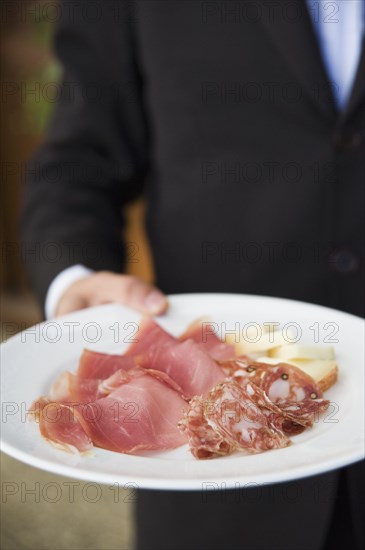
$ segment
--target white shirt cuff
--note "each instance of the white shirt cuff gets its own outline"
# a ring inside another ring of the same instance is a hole
[[[93,271],[82,265],[74,265],[74,266],[67,268],[58,274],[52,282],[48,289],[45,302],[45,314],[47,319],[54,318],[58,304],[62,296],[69,286],[78,280],[91,274]]]

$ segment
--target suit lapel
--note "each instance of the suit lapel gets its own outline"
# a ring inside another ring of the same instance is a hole
[[[305,1],[291,3],[286,0],[280,0],[272,3],[268,2],[262,2],[262,21],[271,37],[275,46],[290,67],[293,74],[299,83],[303,91],[311,101],[314,107],[329,119],[335,119],[338,115],[335,101],[321,55],[317,39]],[[294,9],[294,4],[296,9],[291,11],[290,6]]]

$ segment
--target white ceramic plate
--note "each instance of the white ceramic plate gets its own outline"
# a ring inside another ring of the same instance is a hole
[[[126,348],[140,314],[115,304],[97,307],[41,324],[15,336],[2,345],[1,384],[2,414],[1,446],[3,451],[17,459],[36,467],[59,474],[94,482],[141,488],[196,490],[220,488],[241,488],[248,484],[272,483],[291,480],[325,472],[361,460],[364,455],[364,323],[362,319],[334,310],[300,302],[266,297],[226,294],[189,294],[171,296],[169,314],[158,319],[162,326],[177,335],[195,318],[208,315],[224,330],[246,330],[248,323],[276,322],[289,326],[296,332],[301,343],[334,345],[340,367],[339,382],[325,394],[332,404],[330,409],[313,428],[293,438],[293,445],[287,448],[250,456],[239,453],[226,457],[203,461],[194,459],[186,446],[167,452],[150,452],[140,456],[130,456],[96,448],[93,456],[85,457],[72,455],[55,449],[42,438],[37,423],[26,422],[25,411],[34,399],[47,392],[53,380],[63,370],[76,370],[79,356],[84,347],[107,352],[120,352]]]

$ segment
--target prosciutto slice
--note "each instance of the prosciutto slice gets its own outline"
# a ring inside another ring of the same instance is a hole
[[[138,376],[148,375],[156,378],[177,392],[185,398],[184,394],[180,386],[165,373],[157,370],[149,369],[148,370],[135,366],[131,369],[127,370],[121,369],[117,371],[105,380],[101,379],[82,378],[67,371],[62,373],[53,384],[50,389],[49,398],[41,398],[47,400],[47,402],[56,402],[77,405],[93,402],[100,398],[104,397],[116,389],[123,384]],[[39,407],[42,402],[38,402]]]
[[[186,409],[187,405],[177,392],[156,377],[150,374],[138,372],[126,383],[120,386],[106,397],[85,406],[82,420],[85,431],[96,446],[116,452],[131,453],[142,450],[164,450],[174,448],[186,443],[187,437],[178,430],[178,422]]]
[[[137,366],[128,371],[121,370],[116,372],[112,376],[105,380],[99,381],[98,390],[104,396],[110,393],[119,387],[119,386],[128,382],[132,379],[143,375],[151,376],[163,383],[178,393],[181,397],[186,398],[181,387],[169,376],[166,373],[152,369],[145,369]]]
[[[135,341],[132,343],[124,354],[109,354],[85,350],[80,359],[77,375],[82,378],[105,379],[109,377],[119,370],[128,370],[136,366],[135,357],[148,351],[156,347],[167,346],[178,343],[178,340],[164,330],[156,323],[151,319],[146,317],[141,322],[138,331],[134,337]]]
[[[55,446],[60,449],[70,452],[79,452],[83,453],[89,451],[94,447],[91,439],[83,428],[83,420],[82,411],[76,407],[65,405],[60,403],[50,402],[44,406],[39,414],[39,425],[42,436]]]
[[[33,402],[32,403],[29,408],[27,412],[27,417],[30,421],[34,421],[39,422],[41,414],[46,405],[50,403],[50,402],[49,398],[45,396],[41,396]]]
[[[204,395],[219,382],[223,380],[225,376],[223,371],[211,357],[197,344],[191,340],[187,340],[183,342],[173,345],[162,347],[157,347],[150,350],[136,359],[137,364],[146,369],[152,369],[162,371],[172,378],[182,390],[185,396],[189,399],[196,395]]]
[[[77,400],[73,387],[69,392],[65,403],[52,401],[43,397],[32,404],[30,415],[40,423],[40,431],[44,437],[59,448],[69,451],[77,451],[84,452],[91,449],[93,445],[117,452],[131,453],[137,450],[163,450],[177,447],[185,443],[187,438],[178,428],[178,422],[186,409],[188,403],[178,394],[179,386],[164,373],[152,370],[146,371],[138,367],[128,371],[120,370],[107,380],[86,379],[78,379],[70,373],[64,373],[67,380],[71,375],[71,385],[81,385],[83,391],[86,384],[93,383],[93,388],[95,400]],[[58,397],[66,395],[61,390]]]
[[[91,402],[103,396],[103,392],[98,389],[102,381],[101,379],[85,379],[66,371],[60,375],[51,387],[49,397],[51,401],[65,403],[73,403],[78,404]]]
[[[134,342],[129,347],[123,356],[133,356],[142,354],[152,348],[171,345],[176,343],[178,340],[171,335],[149,317],[144,317],[140,323],[138,331],[134,337]]]
[[[135,366],[135,362],[133,356],[119,355],[96,352],[89,350],[84,350],[81,356],[77,373],[80,378],[89,378],[94,379],[98,378],[103,379],[107,378],[120,369],[127,370]]]
[[[191,324],[179,339],[182,341],[189,340],[193,340],[195,343],[200,344],[209,355],[216,360],[227,360],[235,357],[235,346],[221,341],[219,337],[215,334],[211,328],[211,325],[206,321],[199,319]]]

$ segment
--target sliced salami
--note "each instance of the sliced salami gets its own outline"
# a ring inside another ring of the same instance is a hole
[[[251,453],[256,453],[285,447],[290,445],[290,441],[280,429],[270,422],[270,418],[262,410],[257,402],[255,389],[252,384],[248,383],[245,388],[232,381],[229,381],[218,385],[209,393],[208,400],[215,405],[206,410],[206,417],[210,425],[234,447],[246,450]]]
[[[290,442],[281,428],[283,413],[267,402],[265,394],[249,382],[245,388],[232,381],[217,384],[205,399],[197,398],[192,400],[188,412],[181,421],[180,425],[189,436],[190,449],[196,458],[208,458],[228,454],[234,450],[245,450],[251,453],[256,453],[288,446]],[[273,421],[276,415],[280,421]]]
[[[284,363],[273,365],[257,362],[246,357],[226,362],[221,362],[220,365],[228,376],[242,386],[246,385],[249,380],[261,388],[272,402],[289,415],[293,421],[306,427],[310,427],[329,406],[329,401],[325,400],[318,384],[308,375],[295,366]]]
[[[206,402],[201,396],[196,396],[189,402],[189,409],[179,423],[179,427],[182,432],[186,433],[189,438],[189,445],[192,455],[199,459],[205,459],[228,455],[234,450],[234,447],[219,433],[210,426],[205,416],[205,408]]]

